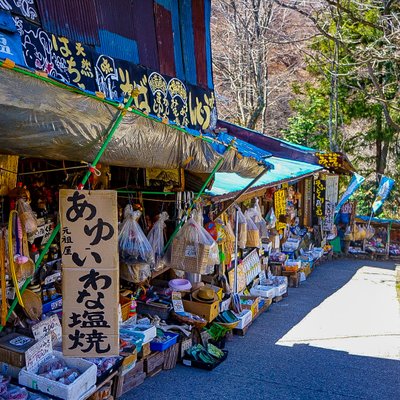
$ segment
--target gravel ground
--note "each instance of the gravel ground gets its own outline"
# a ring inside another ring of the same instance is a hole
[[[272,305],[270,309],[256,320],[245,337],[234,336],[225,348],[230,352],[227,360],[212,372],[204,371],[178,365],[173,371],[164,371],[123,396],[122,400],[190,399],[195,400],[213,399],[218,400],[227,399],[282,400],[291,399],[320,400],[341,399],[400,399],[400,323],[399,304],[396,296],[394,263],[362,260],[337,260],[317,267],[307,281],[298,288],[290,289],[288,297],[281,302]]]

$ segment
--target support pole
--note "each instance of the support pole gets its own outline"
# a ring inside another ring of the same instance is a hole
[[[185,217],[188,216],[194,207],[195,204],[204,192],[207,187],[214,176],[221,166],[224,161],[224,157],[222,157],[217,163],[210,174],[193,201],[191,203],[185,214],[182,218],[180,222],[177,226],[166,244],[164,248],[164,253],[166,252],[169,247],[179,231],[182,227],[185,222]],[[230,147],[229,145],[226,151],[228,151]]]
[[[267,171],[268,170],[264,170],[255,178],[243,189],[222,209],[216,218],[218,218],[232,206],[235,202],[253,186]]]
[[[133,92],[127,102],[122,109],[118,112],[117,117],[112,126],[105,140],[97,154],[91,166],[83,178],[81,183],[78,187],[79,190],[82,190],[84,186],[93,172],[96,166],[107,147],[112,138],[114,134],[118,128],[124,116],[130,107],[134,99]],[[58,233],[60,229],[60,223],[58,223],[54,229],[49,239],[35,264],[35,270],[39,267],[44,257]],[[18,303],[18,299],[16,297],[11,305],[6,318],[6,322],[9,319]],[[26,289],[31,282],[31,278],[28,278],[20,289],[21,295]],[[3,330],[5,325],[0,325],[0,332]]]
[[[238,244],[239,226],[238,219],[238,215],[239,211],[237,207],[235,214],[235,247],[234,270],[234,294],[238,293]]]

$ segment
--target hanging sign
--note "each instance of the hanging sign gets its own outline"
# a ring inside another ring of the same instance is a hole
[[[332,152],[322,153],[316,152],[316,156],[320,165],[328,169],[332,169],[343,168],[343,159],[342,155]]]
[[[118,309],[119,287],[118,239],[117,208],[117,196],[115,191],[92,191],[60,190],[61,245],[63,270],[63,292],[69,295],[64,297],[63,308],[63,353],[68,356],[85,357],[99,357],[119,355]]]
[[[338,193],[339,175],[334,175],[328,174],[324,176],[325,178],[325,211],[323,223],[323,231],[331,231],[333,227],[334,221],[335,206],[336,206],[338,199]]]
[[[315,199],[315,207],[314,211],[317,218],[323,218],[325,214],[325,180],[319,179],[315,179],[314,183]]]
[[[274,192],[274,210],[277,221],[276,224],[276,229],[278,230],[285,229],[286,227],[286,223],[280,222],[281,221],[281,217],[286,217],[287,211],[287,198],[286,191],[285,189],[281,189]]]
[[[303,217],[305,226],[311,226],[312,224],[312,178],[310,177],[311,178],[306,178],[304,182],[304,194],[303,198],[304,210],[304,215]]]

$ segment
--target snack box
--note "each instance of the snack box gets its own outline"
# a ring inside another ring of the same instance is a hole
[[[53,351],[51,344],[51,336],[46,336],[33,346],[26,352],[26,367],[20,370],[19,379],[19,384],[46,394],[52,396],[66,400],[78,400],[85,399],[96,390],[97,368],[94,364],[81,358],[65,358],[61,352]],[[75,381],[68,385],[44,377],[37,374],[40,364],[49,362],[52,356],[63,359],[68,367],[79,370],[81,374]]]
[[[251,310],[244,310],[239,313],[235,313],[234,311],[235,316],[240,320],[239,324],[236,327],[236,329],[243,329],[251,323],[253,318]]]
[[[251,296],[259,296],[267,298],[273,298],[277,296],[277,288],[273,286],[257,285],[250,289]]]
[[[121,334],[138,333],[144,336],[143,344],[149,343],[149,342],[155,338],[157,333],[156,331],[156,327],[152,325],[142,324],[122,324],[120,327],[120,332]]]

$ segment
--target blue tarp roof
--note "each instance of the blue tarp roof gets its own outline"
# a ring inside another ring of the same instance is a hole
[[[392,219],[388,219],[373,217],[371,220],[371,222],[383,224],[387,224],[391,223],[400,224],[400,220]],[[370,217],[371,216],[365,216],[357,215],[356,218],[357,219],[367,222],[369,221]]]
[[[296,180],[298,178],[323,169],[323,167],[297,161],[284,159],[272,156],[267,161],[275,167],[267,173],[256,182],[255,187],[272,186],[273,184],[284,181]],[[246,187],[253,179],[243,178],[234,173],[217,173],[215,179],[212,189],[208,191],[208,194],[212,196],[220,196],[239,191]]]

